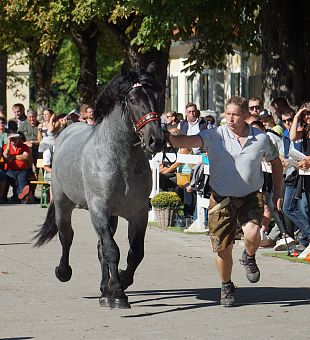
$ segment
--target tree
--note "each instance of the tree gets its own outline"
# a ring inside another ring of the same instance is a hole
[[[294,1],[266,0],[263,5],[262,10],[262,68],[263,84],[265,104],[269,106],[272,99],[281,96],[288,98],[292,105],[300,105],[303,100],[309,99],[310,83],[310,13],[310,4],[308,0]]]

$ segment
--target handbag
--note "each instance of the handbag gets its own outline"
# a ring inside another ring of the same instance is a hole
[[[191,175],[189,174],[178,173],[176,174],[177,176],[177,185],[180,186],[184,186],[185,184],[189,184],[191,179],[190,178]]]

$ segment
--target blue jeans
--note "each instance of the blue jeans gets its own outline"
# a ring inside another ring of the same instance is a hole
[[[299,242],[303,245],[308,246],[310,239],[310,226],[308,204],[307,200],[306,193],[302,193],[302,195],[300,199],[293,198],[296,190],[293,186],[286,186],[285,191],[283,206],[283,211],[289,218],[299,229],[301,233],[301,238]]]
[[[17,195],[21,193],[22,189],[27,185],[28,185],[28,170],[21,170],[17,171],[13,170],[7,170],[6,172],[6,176],[8,176],[10,180],[11,179],[10,183],[12,184],[14,193],[17,192]]]

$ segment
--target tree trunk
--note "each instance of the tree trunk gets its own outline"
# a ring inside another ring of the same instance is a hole
[[[55,61],[57,57],[61,44],[60,42],[57,50],[55,50],[48,55],[42,53],[38,53],[38,48],[31,47],[31,66],[33,73],[34,84],[35,90],[35,101],[37,105],[37,111],[40,119],[44,107],[48,106],[50,97],[50,91],[53,73],[53,69]]]
[[[310,3],[306,0],[299,0],[295,1],[287,0],[266,0],[262,10],[262,71],[265,107],[270,109],[270,104],[273,99],[279,96],[286,97],[293,106],[299,106],[301,102],[309,96],[310,80],[310,48],[309,44],[310,30],[310,14],[309,16]]]
[[[0,52],[0,110],[4,112],[7,116],[7,94],[6,96],[7,90],[7,66],[8,56],[6,52]]]
[[[80,74],[77,86],[77,99],[79,105],[86,103],[92,105],[94,105],[97,92],[97,72],[96,55],[99,35],[100,33],[95,23],[91,23],[87,29],[79,31],[72,32],[73,41],[74,41],[77,47],[80,58]]]
[[[119,42],[123,48],[125,52],[125,61],[129,67],[134,68],[140,67],[145,68],[152,62],[156,62],[157,66],[157,78],[162,85],[165,92],[167,85],[167,70],[169,59],[169,52],[170,46],[164,49],[159,50],[155,49],[155,48],[143,54],[138,51],[139,46],[135,45],[131,45],[129,37],[125,33],[128,27],[132,22],[132,18],[129,19],[117,24],[106,23],[106,26]],[[165,96],[163,95],[161,99],[160,106],[160,113],[164,112],[165,104]]]
[[[162,49],[158,51],[157,49],[153,49],[143,54],[137,51],[137,47],[129,45],[126,49],[126,58],[125,60],[130,67],[134,68],[141,67],[146,68],[151,62],[155,62],[157,66],[156,76],[159,81],[162,85],[165,92],[167,85],[167,70],[169,59],[169,49]],[[160,113],[164,112],[165,106],[165,96],[163,95],[161,99],[160,106]]]

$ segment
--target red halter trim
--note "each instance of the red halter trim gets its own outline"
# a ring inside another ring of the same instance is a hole
[[[140,118],[135,124],[136,128],[139,130],[148,123],[152,121],[160,121],[160,115],[158,113],[154,112],[150,112]]]

